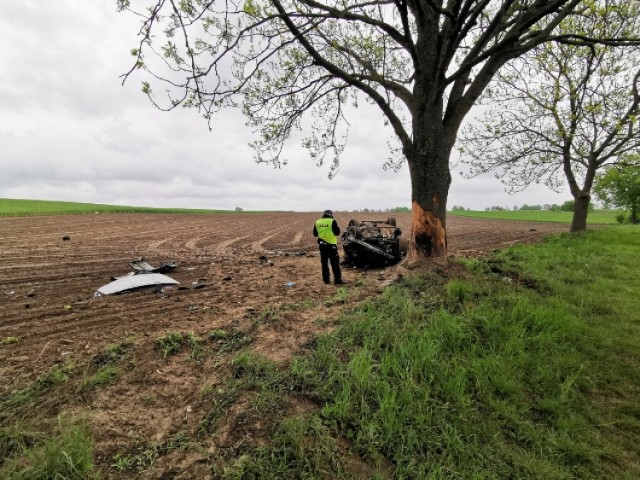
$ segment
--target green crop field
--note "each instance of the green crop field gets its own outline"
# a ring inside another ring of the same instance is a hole
[[[36,200],[10,199],[0,198],[0,216],[10,217],[19,216],[35,216],[96,213],[174,213],[207,214],[229,213],[231,211],[223,210],[190,209],[170,208],[157,208],[124,206],[71,202]]]
[[[528,221],[571,223],[573,212],[559,211],[542,211],[526,210],[524,211],[461,211],[449,212],[450,215],[455,215],[468,217],[494,219]],[[588,224],[617,224],[616,216],[621,212],[614,210],[596,210],[589,213],[587,219]]]

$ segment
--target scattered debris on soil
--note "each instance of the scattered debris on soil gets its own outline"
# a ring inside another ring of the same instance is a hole
[[[128,264],[134,269],[136,274],[141,273],[165,273],[173,270],[177,268],[177,265],[175,261],[169,262],[164,262],[157,267],[153,267],[146,261],[144,257],[139,257]]]
[[[177,285],[180,283],[164,274],[154,273],[147,273],[149,274],[135,275],[122,277],[114,281],[99,288],[96,292],[94,296],[97,297],[104,295],[111,295],[141,288],[153,286],[173,285]]]
[[[116,294],[146,287],[154,286],[159,287],[166,285],[177,285],[180,283],[162,273],[176,269],[177,265],[175,261],[169,262],[163,262],[159,267],[154,267],[147,262],[144,257],[139,257],[128,263],[134,271],[126,275],[119,277],[112,277],[112,282],[99,288],[95,293],[94,297]]]

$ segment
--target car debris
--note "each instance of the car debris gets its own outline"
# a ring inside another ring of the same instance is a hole
[[[386,220],[350,220],[346,229],[341,238],[345,257],[344,264],[349,264],[359,267],[382,267],[392,265],[401,261],[408,251],[408,242],[401,237],[402,232],[396,225],[395,217],[390,217]]]
[[[94,297],[99,297],[103,295],[110,295],[149,286],[178,285],[180,283],[162,273],[173,270],[178,267],[175,261],[169,262],[163,262],[159,267],[154,267],[147,262],[144,257],[139,257],[128,263],[134,271],[124,276],[118,277],[112,277],[112,282],[101,287],[95,292]]]
[[[128,263],[133,268],[136,273],[165,273],[173,270],[178,267],[175,261],[169,262],[164,262],[157,267],[153,267],[146,261],[144,257],[139,257]]]
[[[179,285],[179,282],[163,274],[155,273],[146,273],[144,274],[122,277],[114,281],[99,288],[96,292],[94,296],[97,297],[104,295],[110,295],[148,286],[169,285]]]

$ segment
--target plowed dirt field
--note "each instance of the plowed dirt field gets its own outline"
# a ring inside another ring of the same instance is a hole
[[[175,449],[156,458],[152,466],[132,474],[112,467],[115,457],[134,450],[142,441],[149,446],[180,432],[194,438],[209,405],[202,389],[224,385],[230,374],[229,361],[244,347],[283,365],[318,333],[332,329],[332,320],[342,310],[375,293],[396,277],[398,267],[365,271],[346,268],[343,274],[348,283],[337,300],[338,287],[322,283],[317,247],[311,232],[317,213],[218,214],[214,215],[108,214],[0,219],[0,401],[30,386],[55,365],[67,365],[71,381],[48,394],[29,415],[50,418],[64,411],[87,418],[95,441],[95,460],[107,478],[207,478],[209,467],[203,458],[214,459],[220,450],[235,445],[253,435],[245,415],[241,429],[232,408],[218,423],[210,440],[200,440],[202,447],[198,452]],[[533,241],[546,234],[569,230],[565,224],[490,221],[452,216],[448,218],[449,253],[454,256],[473,256],[518,243]],[[128,262],[143,256],[152,265],[175,260],[177,269],[167,274],[181,283],[179,287],[142,290],[94,299],[96,289],[131,271]],[[126,340],[132,344],[118,377],[94,390],[78,387],[96,358],[109,346]],[[186,348],[178,355],[163,358],[157,340],[169,332],[190,333],[203,340],[205,354],[194,360]],[[222,344],[211,343],[216,331],[237,342],[225,355],[210,354]],[[351,219],[386,219],[387,214],[336,214],[341,228]],[[410,214],[395,214],[404,236],[410,235]]]

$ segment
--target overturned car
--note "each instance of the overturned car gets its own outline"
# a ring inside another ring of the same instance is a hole
[[[360,267],[382,267],[398,263],[406,254],[408,250],[408,241],[401,237],[402,232],[396,225],[395,217],[390,217],[386,220],[351,220],[341,238],[344,251],[344,263]]]

